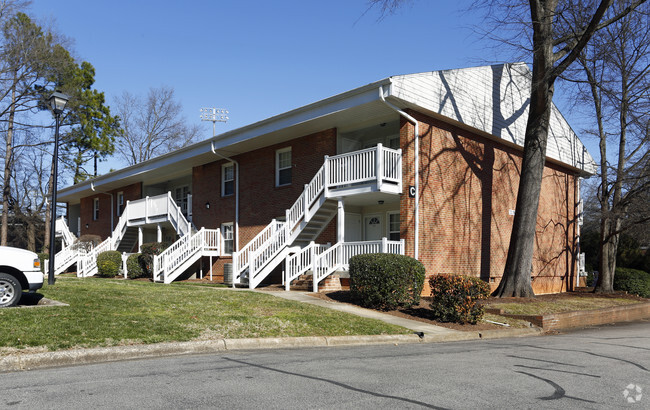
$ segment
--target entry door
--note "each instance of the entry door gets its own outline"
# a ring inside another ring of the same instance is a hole
[[[345,229],[344,236],[345,242],[350,242],[361,241],[362,237],[361,215],[353,213],[345,212]]]
[[[373,214],[369,215],[364,215],[364,232],[365,240],[368,241],[380,240],[382,237],[382,230],[381,215],[377,214]]]

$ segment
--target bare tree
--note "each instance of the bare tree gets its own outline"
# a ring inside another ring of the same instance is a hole
[[[494,295],[501,297],[534,297],[531,281],[531,276],[537,216],[543,171],[545,165],[547,141],[555,82],[570,65],[574,63],[596,31],[613,23],[631,12],[646,0],[629,0],[619,13],[606,20],[602,18],[615,0],[603,0],[599,2],[572,0],[512,0],[508,1],[488,0],[477,0],[473,3],[486,11],[487,19],[500,25],[493,29],[504,34],[503,43],[526,49],[527,44],[532,55],[532,78],[530,103],[525,134],[523,158],[515,214],[506,263],[502,279]],[[370,0],[370,4],[382,5],[384,11],[390,12],[407,0]],[[582,9],[584,19],[580,21],[571,21],[566,12],[578,8]]]
[[[122,128],[124,132],[123,136],[117,140],[116,149],[119,154],[129,165],[133,165],[191,144],[197,140],[200,130],[198,125],[190,126],[181,118],[182,110],[181,104],[176,101],[173,88],[163,86],[159,88],[151,88],[145,99],[125,92],[116,100],[117,115],[120,116]]]
[[[650,118],[650,33],[648,23],[648,7],[645,5],[636,12],[629,14],[595,34],[591,45],[578,57],[579,69],[567,73],[568,78],[581,84],[582,99],[589,103],[596,122],[596,134],[599,140],[600,157],[598,199],[600,209],[599,274],[595,289],[599,293],[612,292],[618,246],[621,233],[650,219],[650,210],[646,202],[650,188],[650,137],[648,130]],[[618,2],[608,11],[607,18],[620,13],[625,4]],[[575,10],[575,19],[582,19],[581,10]]]

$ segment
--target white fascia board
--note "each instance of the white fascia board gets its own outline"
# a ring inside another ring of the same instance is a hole
[[[205,154],[211,154],[212,149],[222,149],[237,143],[303,123],[379,99],[378,89],[380,85],[391,84],[388,78],[328,98],[228,132],[222,134],[213,138],[208,139],[135,165],[130,166],[59,190],[58,194],[60,202],[66,202],[80,195],[86,195],[90,191],[96,190],[101,193],[103,186],[123,180],[136,178],[141,175],[189,160]]]

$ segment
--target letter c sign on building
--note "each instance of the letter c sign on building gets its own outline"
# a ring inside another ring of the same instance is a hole
[[[415,186],[409,186],[409,194],[408,192],[409,198],[415,198],[416,190]]]

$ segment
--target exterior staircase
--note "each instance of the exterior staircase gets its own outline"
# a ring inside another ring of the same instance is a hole
[[[184,216],[180,208],[173,199],[170,192],[164,194],[133,201],[128,201],[124,210],[115,228],[110,236],[96,247],[79,258],[78,271],[77,275],[83,277],[96,275],[97,271],[97,257],[100,253],[111,250],[127,252],[131,251],[137,242],[138,232],[137,228],[141,226],[166,222],[170,223],[177,233],[182,236],[191,235],[194,230],[193,226]]]
[[[291,207],[286,210],[285,221],[274,220],[240,250],[233,253],[233,283],[248,283],[249,288],[255,288],[284,260],[286,268],[284,275],[285,288],[289,291],[290,283],[302,275],[312,273],[311,287],[317,291],[320,282],[338,270],[346,270],[349,257],[362,253],[379,252],[404,253],[404,241],[381,241],[359,242],[320,245],[313,242],[338,213],[338,198],[374,192],[383,192],[397,195],[402,193],[401,162],[401,150],[386,149],[380,143],[375,147],[331,157],[326,156],[324,163]],[[218,229],[214,230],[203,229],[195,234],[186,234],[164,252],[154,258],[154,282],[171,283],[203,256],[219,256],[220,233]]]
[[[326,156],[324,163],[293,205],[286,212],[286,221],[282,222],[274,220],[241,250],[233,255],[233,269],[235,281],[247,280],[250,289],[257,287],[278,265],[292,254],[302,254],[306,248],[322,250],[314,245],[304,246],[316,239],[337,213],[337,205],[336,198],[372,192],[387,192],[397,194],[402,193],[401,162],[401,150],[388,149],[379,144],[375,147],[331,157]],[[318,282],[336,270],[341,263],[335,264],[334,271],[328,263],[337,261],[323,260],[312,256],[323,272],[314,271],[316,275],[313,285],[314,289],[318,289]],[[285,278],[285,285],[288,291],[290,281],[298,277],[290,275]],[[291,262],[297,264],[305,260],[298,258]],[[300,264],[299,270],[305,270],[309,266]]]
[[[55,236],[62,238],[62,248],[55,256],[55,267],[54,272],[56,276],[64,272],[74,264],[77,263],[85,252],[85,249],[77,241],[77,239],[70,230],[64,218],[60,217],[55,222]],[[45,272],[47,272],[49,268],[49,259],[47,264]]]

